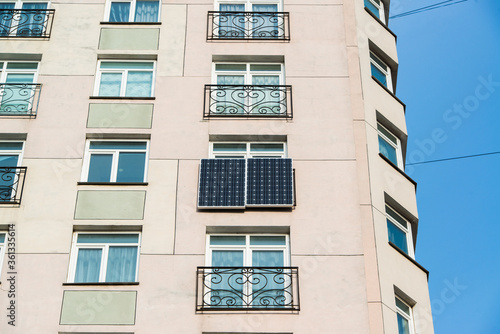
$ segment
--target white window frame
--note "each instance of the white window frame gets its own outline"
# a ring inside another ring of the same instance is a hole
[[[216,11],[220,11],[220,5],[223,4],[241,4],[245,5],[245,12],[252,12],[253,10],[252,5],[257,4],[276,4],[277,6],[277,11],[282,13],[283,9],[283,1],[281,0],[274,0],[276,1],[268,0],[216,0],[214,3],[214,10]]]
[[[49,9],[51,4],[51,1],[49,0],[10,0],[12,1],[7,0],[5,1],[0,1],[0,3],[15,3],[15,5],[14,9],[22,9],[22,7],[25,2],[28,3],[47,3],[47,9]]]
[[[386,24],[385,15],[385,9],[384,2],[381,0],[367,0],[365,1],[369,1],[373,6],[377,8],[379,12],[378,17],[384,24]],[[373,14],[377,16],[376,12],[375,14],[374,12]],[[376,2],[378,1],[379,3]],[[368,10],[370,10],[369,8]]]
[[[129,17],[128,21],[122,22],[119,23],[159,23],[161,20],[161,9],[162,5],[161,0],[157,0],[159,4],[157,5],[159,6],[158,13],[158,17],[156,22],[137,22],[135,21],[136,7],[137,0],[106,0],[105,10],[104,21],[106,22],[110,22],[109,19],[110,19],[111,3],[114,2],[130,3],[130,6]]]
[[[227,234],[216,233],[212,234],[207,234],[206,241],[206,265],[210,267],[212,264],[212,250],[243,250],[244,258],[243,266],[248,267],[252,267],[252,250],[282,250],[284,255],[283,266],[288,268],[290,265],[290,259],[289,236],[288,234]],[[254,236],[285,236],[285,245],[250,245],[250,237]],[[245,236],[245,245],[210,245],[210,236],[224,236],[228,237],[237,236]]]
[[[391,131],[381,123],[377,121],[377,128],[378,136],[382,138],[385,142],[395,149],[397,158],[397,162],[396,164],[398,168],[404,171],[404,167],[402,153],[402,149],[401,142],[400,138]],[[379,127],[380,127],[385,131],[387,132],[396,139],[396,143],[395,143],[385,134],[381,131]],[[381,153],[379,147],[379,152]]]
[[[413,334],[415,333],[414,328],[413,311],[413,307],[411,306],[401,298],[396,295],[394,300],[398,300],[406,306],[408,307],[409,314],[407,313],[398,306],[396,302],[395,303],[397,316],[400,316],[404,318],[408,321],[409,329],[409,334]]]
[[[397,228],[404,232],[406,236],[407,247],[408,251],[407,255],[411,257],[412,258],[414,258],[414,252],[412,232],[412,226],[410,222],[397,211],[397,210],[390,206],[391,205],[386,204],[385,207],[385,211],[386,219],[390,221]],[[391,215],[387,209],[388,208],[393,212],[401,219],[406,222],[407,226],[407,228],[405,227],[401,224]]]
[[[0,275],[2,272],[3,264],[5,256],[6,250],[8,247],[8,245],[9,231],[1,230],[0,232],[0,236],[2,233],[4,236],[4,242],[2,243],[0,243]]]
[[[144,171],[143,184],[147,179],[149,159],[149,150],[150,144],[149,140],[135,139],[128,140],[118,139],[117,140],[111,139],[87,139],[85,147],[85,151],[83,165],[81,177],[82,182],[88,182],[88,177],[91,157],[92,153],[103,154],[112,154],[113,156],[110,179],[109,183],[116,183],[118,163],[119,163],[119,152],[146,152],[145,159]],[[126,143],[135,142],[142,142],[146,143],[146,149],[92,149],[91,151],[90,146],[91,142],[122,142]]]
[[[33,84],[37,83],[39,68],[39,61],[18,61],[4,60],[0,60],[0,63],[3,63],[3,66],[0,66],[0,83],[6,83],[7,75],[10,74],[34,74],[33,80]],[[37,68],[36,70],[32,69],[7,69],[7,64],[9,63],[35,63],[37,64]]]
[[[259,142],[231,141],[213,141],[215,142],[210,142],[209,153],[210,158],[223,158],[226,156],[229,158],[236,156],[243,159],[264,157],[265,158],[287,158],[287,147],[286,142]],[[251,152],[251,144],[283,144],[283,152]],[[214,149],[214,144],[246,144],[246,151],[237,151],[215,152]]]
[[[156,67],[156,61],[152,60],[136,60],[132,61],[128,60],[115,60],[102,59],[104,60],[99,60],[97,65],[96,80],[94,85],[94,89],[93,96],[100,97],[99,93],[101,82],[101,75],[104,73],[118,73],[122,74],[121,80],[120,93],[116,98],[122,98],[120,97],[131,98],[140,98],[142,97],[126,96],[125,97],[127,85],[128,71],[134,72],[135,71],[143,72],[150,71],[152,72],[151,93],[150,97],[155,97]],[[153,63],[153,69],[142,69],[138,70],[120,69],[101,69],[102,62],[115,62],[138,63]],[[106,96],[106,98],[112,98],[116,96],[111,97]],[[147,96],[142,98],[148,98]]]
[[[391,72],[391,67],[384,61],[372,51],[370,51],[370,64],[374,66],[378,69],[385,75],[387,84],[386,88],[390,90],[389,91],[393,92],[393,88]],[[382,63],[386,68],[385,70],[378,62]],[[371,73],[371,69],[370,67],[370,71]]]
[[[135,280],[132,282],[121,282],[124,283],[134,283],[138,282],[139,261],[141,250],[141,232],[123,231],[125,232],[74,232],[72,240],[71,253],[69,267],[67,281],[69,283],[74,283],[78,257],[78,251],[80,248],[93,249],[102,249],[100,268],[99,281],[97,282],[85,282],[88,283],[106,283],[107,264],[109,249],[110,245],[115,246],[137,246],[137,252],[136,267]],[[88,243],[77,244],[78,234],[106,234],[110,235],[125,234],[138,234],[138,243]]]
[[[25,141],[23,140],[1,140],[0,143],[22,143],[22,148],[19,150],[4,150],[0,148],[0,156],[7,155],[13,155],[17,154],[18,156],[18,161],[17,166],[11,166],[14,167],[18,167],[22,166],[22,162],[24,151],[25,145]]]
[[[284,64],[279,62],[272,63],[272,62],[259,63],[259,62],[222,62],[213,62],[212,67],[212,80],[213,84],[217,84],[218,75],[240,75],[244,76],[244,85],[252,85],[252,79],[253,75],[260,75],[279,76],[279,85],[285,85],[285,81]],[[250,69],[251,65],[280,65],[281,68],[279,72],[275,71],[251,71]],[[239,71],[235,70],[231,71],[226,71],[216,70],[216,65],[246,65],[246,71]]]

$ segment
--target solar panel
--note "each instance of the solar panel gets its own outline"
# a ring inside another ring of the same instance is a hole
[[[231,208],[245,208],[246,159],[202,159],[200,169],[198,204],[198,208],[222,208],[226,207]]]
[[[284,206],[288,207],[293,206],[293,180],[292,159],[282,158],[254,158],[252,159],[247,159],[247,206]]]

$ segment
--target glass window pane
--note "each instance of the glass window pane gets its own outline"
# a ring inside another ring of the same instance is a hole
[[[0,142],[0,150],[22,150],[23,146],[23,143],[21,142]]]
[[[286,237],[284,236],[251,236],[250,239],[250,245],[285,245],[286,243]]]
[[[92,154],[90,158],[89,169],[88,175],[87,182],[111,182],[111,174],[113,155],[111,154]]]
[[[364,3],[365,7],[369,9],[376,17],[380,19],[380,12],[378,8],[369,0],[364,0]]]
[[[5,233],[0,233],[0,243],[4,243],[5,241]]]
[[[371,65],[371,72],[373,76],[385,86],[387,87],[387,77],[385,73],[384,73],[374,65],[372,63]]]
[[[277,8],[278,8],[277,4],[253,4],[252,9],[253,12],[277,12]]]
[[[275,86],[280,84],[279,80],[279,76],[261,75],[253,75],[252,78],[252,84],[255,85],[271,85]],[[274,96],[270,96],[271,98]]]
[[[386,213],[388,213],[390,217],[391,217],[397,221],[399,223],[406,228],[408,228],[407,223],[407,221],[405,220],[398,214],[390,208],[391,207],[386,206]]]
[[[410,316],[410,308],[398,298],[395,299],[396,303],[396,306],[405,313],[409,316]]]
[[[279,251],[257,250],[253,250],[252,253],[252,266],[259,267],[283,267],[284,265],[283,251]]]
[[[34,78],[34,74],[30,73],[7,73],[6,83],[33,83]]]
[[[121,87],[122,73],[101,73],[101,80],[99,90],[99,96],[120,96]]]
[[[379,135],[379,149],[380,153],[390,160],[391,162],[397,166],[398,166],[397,151],[393,146],[389,144],[386,140]]]
[[[397,315],[398,327],[398,334],[410,334],[409,321],[401,315],[399,314]]]
[[[99,280],[100,269],[102,253],[102,249],[86,249],[80,248],[78,251],[77,263],[74,282],[77,283],[94,282],[98,282]]]
[[[210,245],[245,245],[246,241],[245,236],[211,236],[210,239]]]
[[[154,67],[154,63],[152,62],[116,62],[102,61],[101,64],[100,68],[103,69],[151,69],[151,71]]]
[[[121,150],[125,149],[138,150],[146,150],[147,146],[147,142],[130,142],[108,141],[92,141],[90,144],[90,149],[106,149]]]
[[[377,126],[378,131],[379,131],[387,137],[390,141],[396,145],[397,145],[398,142],[396,137],[382,126],[379,123]]]
[[[371,60],[372,61],[379,65],[386,73],[388,69],[388,66],[374,54],[372,52],[370,56]]]
[[[216,71],[246,71],[246,64],[216,64],[215,67]]]
[[[135,22],[158,22],[159,6],[159,1],[153,1],[137,0],[136,5]]]
[[[41,2],[27,2],[23,3],[22,9],[32,9],[30,10],[37,9],[46,9],[47,7],[47,3]]]
[[[101,244],[108,243],[106,244],[121,243],[138,243],[139,239],[139,235],[137,233],[129,234],[98,234],[82,233],[78,233],[77,243],[94,243]]]
[[[127,22],[129,21],[130,13],[130,3],[128,2],[112,2],[111,4],[109,21],[112,22]]]
[[[251,64],[250,66],[250,70],[253,71],[276,71],[280,72],[281,70],[281,65],[279,64]]]
[[[0,167],[15,167],[18,165],[18,161],[19,157],[18,155],[0,155]]]
[[[8,62],[7,65],[7,69],[29,69],[36,70],[38,67],[38,63],[36,62],[30,62],[26,63],[22,62]]]
[[[135,282],[137,261],[137,253],[138,249],[137,246],[132,247],[128,246],[115,246],[109,247],[107,267],[106,270],[106,282]]]
[[[246,144],[228,143],[214,143],[213,146],[213,151],[216,152],[230,151],[231,152],[246,152]]]
[[[280,143],[281,144],[251,144],[250,147],[250,151],[253,152],[283,152],[284,150],[284,144]]]
[[[125,96],[130,97],[150,97],[152,94],[152,86],[153,74],[151,71],[145,72],[128,72],[126,89]]]
[[[220,11],[239,12],[244,12],[245,10],[245,5],[243,4],[220,4],[219,8],[220,10]]]
[[[117,175],[116,182],[144,182],[145,162],[146,156],[145,152],[141,153],[137,152],[120,152],[119,157]]]
[[[235,75],[218,75],[217,78],[217,84],[222,85],[244,85],[244,77],[243,75],[239,76]],[[234,97],[228,97],[228,99],[234,99],[238,100],[238,97],[232,98]]]
[[[407,234],[389,220],[387,220],[387,224],[389,239],[389,241],[396,245],[397,247],[407,254],[408,254],[407,235]]]
[[[232,250],[212,250],[212,267],[240,267],[244,265],[243,258],[243,251],[241,250],[236,251]]]

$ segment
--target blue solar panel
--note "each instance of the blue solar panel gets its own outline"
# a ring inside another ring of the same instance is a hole
[[[247,159],[247,206],[293,206],[293,180],[292,159],[280,158],[257,158],[253,159]]]
[[[245,208],[245,191],[246,159],[202,159],[200,169],[199,189],[198,200],[198,207],[203,208],[223,207],[238,208]]]

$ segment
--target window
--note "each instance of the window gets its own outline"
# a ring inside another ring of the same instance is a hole
[[[106,16],[109,22],[141,22],[146,23],[159,22],[160,0],[110,0],[107,4],[107,14]]]
[[[203,306],[213,308],[271,308],[275,309],[296,307],[294,298],[298,299],[292,288],[292,280],[296,280],[296,273],[293,268],[289,267],[289,240],[288,235],[270,234],[265,235],[251,234],[244,235],[240,234],[230,235],[207,235],[207,267],[203,268],[203,278],[205,287],[202,292],[203,300]]]
[[[378,81],[392,92],[392,86],[391,71],[389,66],[385,63],[376,55],[372,52],[370,52],[371,73],[373,77],[375,77]]]
[[[0,203],[10,203],[19,204],[26,167],[19,167],[21,163],[23,154],[24,142],[8,141],[2,141],[0,144]]]
[[[215,82],[220,85],[278,85],[282,84],[284,80],[283,73],[283,64],[275,63],[257,63],[253,64],[247,63],[215,63],[214,68]]]
[[[8,236],[8,234],[4,232],[0,232],[0,273],[2,272],[2,268],[4,257],[5,255]],[[12,247],[12,244],[11,245]]]
[[[392,208],[386,204],[387,226],[390,243],[391,242],[401,250],[405,253],[412,257],[414,256],[413,252],[411,226],[410,222],[398,213]]]
[[[212,142],[210,149],[211,150],[210,154],[212,158],[236,159],[253,158],[285,158],[286,156],[285,149],[286,151],[286,144],[281,142],[273,142],[269,143],[259,142]]]
[[[87,143],[82,182],[109,182],[132,183],[141,183],[146,181],[148,147],[149,141],[88,141]]]
[[[68,282],[75,283],[119,282],[136,282],[138,266],[140,233],[74,233],[73,240],[70,267]]]
[[[413,323],[412,308],[400,298],[396,296],[395,300],[397,315],[398,330],[398,334],[414,334],[413,327]]]
[[[35,96],[39,89],[37,84],[35,84],[38,72],[38,62],[26,62],[0,61],[0,113],[11,114],[30,114],[33,110],[35,102]]]
[[[403,163],[401,149],[401,144],[400,139],[379,123],[377,124],[378,136],[379,148],[379,152],[402,170],[403,170]]]
[[[380,0],[364,0],[364,4],[367,9],[383,22],[385,23],[385,19],[384,6],[383,2]]]
[[[109,61],[100,61],[98,71],[96,77],[96,82],[94,96],[107,97],[152,97],[154,93],[154,84],[155,62]]]
[[[276,1],[268,0],[270,1],[252,0],[219,0],[221,1],[216,1],[215,10],[222,11],[227,11],[250,12],[274,12],[281,11],[281,1]]]
[[[32,37],[41,36],[45,34],[48,14],[47,8],[48,6],[48,2],[32,0],[23,1],[19,0],[14,1],[0,2],[0,36],[23,36]],[[15,12],[12,12],[14,9],[19,11]]]

